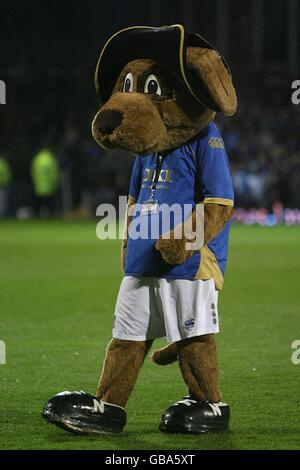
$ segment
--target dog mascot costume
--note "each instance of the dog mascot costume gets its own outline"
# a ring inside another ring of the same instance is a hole
[[[101,107],[92,124],[92,134],[102,148],[124,148],[136,155],[130,185],[122,253],[124,275],[116,304],[113,337],[107,348],[102,374],[95,397],[83,392],[63,392],[50,399],[45,406],[42,414],[49,421],[70,431],[81,433],[120,433],[126,423],[125,406],[132,392],[140,370],[154,339],[166,336],[169,345],[153,354],[153,362],[163,365],[178,361],[181,373],[189,394],[170,407],[162,415],[160,430],[165,432],[196,433],[226,430],[229,423],[229,406],[221,401],[219,385],[215,335],[219,330],[217,304],[219,291],[222,287],[227,255],[229,224],[233,211],[233,190],[228,161],[221,136],[213,120],[217,111],[230,116],[236,112],[237,100],[229,68],[222,56],[201,35],[188,33],[181,24],[157,28],[137,26],[124,29],[112,36],[102,49],[95,76],[96,88],[101,101]],[[174,205],[191,208],[189,216],[173,218],[167,230],[163,227],[161,207],[170,207]],[[146,225],[158,230],[157,236],[136,237],[137,225],[142,229]],[[195,239],[202,241],[195,245]]]

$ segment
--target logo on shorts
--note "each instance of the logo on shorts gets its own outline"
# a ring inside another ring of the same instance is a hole
[[[195,323],[194,319],[188,319],[190,320],[186,320],[184,323],[184,327],[187,329],[190,329],[194,327]]]

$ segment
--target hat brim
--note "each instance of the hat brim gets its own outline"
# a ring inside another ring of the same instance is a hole
[[[203,47],[215,50],[213,46],[200,35],[187,33],[183,25],[179,24],[174,25],[161,27],[135,26],[123,29],[114,34],[106,43],[102,49],[97,65],[95,75],[95,85],[97,93],[102,104],[106,102],[110,97],[114,86],[123,68],[128,62],[138,59],[151,59],[166,66],[183,84],[195,99],[205,106],[211,107],[211,102],[205,96],[203,90],[191,85],[192,81],[186,66],[186,46]],[[222,59],[229,71],[229,68],[223,58]]]

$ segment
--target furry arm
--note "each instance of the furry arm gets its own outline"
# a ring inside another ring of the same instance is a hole
[[[174,233],[174,229],[167,234],[164,234],[164,238],[160,237],[155,245],[156,249],[160,252],[164,260],[171,265],[175,265],[182,264],[198,250],[187,250],[186,245],[194,240],[187,236],[183,232],[181,238],[175,238]],[[204,219],[202,225],[202,246],[199,247],[199,250],[217,235],[231,217],[233,213],[233,207],[225,205],[213,204],[204,204]],[[196,210],[195,208],[191,215],[191,224],[193,232],[197,232],[196,223]],[[200,204],[196,205],[199,209]],[[195,239],[195,234],[193,238]]]
[[[128,198],[127,205],[124,222],[123,234],[121,248],[121,265],[123,272],[124,270],[126,258],[127,245],[128,235],[128,227],[133,217],[129,215],[129,209],[134,203],[135,205],[135,200],[133,197],[129,196]]]

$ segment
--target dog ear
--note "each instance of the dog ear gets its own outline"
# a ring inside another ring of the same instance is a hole
[[[217,51],[205,48],[197,47],[188,47],[186,54],[186,62],[191,80],[190,82],[194,90],[201,89],[203,95],[203,89],[205,94],[204,103],[209,108],[215,111],[220,111],[229,116],[233,115],[236,111],[237,105],[237,98],[230,74]]]

